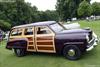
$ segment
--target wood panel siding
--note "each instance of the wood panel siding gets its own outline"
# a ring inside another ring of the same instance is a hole
[[[37,40],[52,40],[52,36],[39,36],[41,37],[37,37]]]
[[[55,49],[54,37],[55,35],[46,25],[45,27],[48,29],[45,29],[50,31],[50,33],[44,33],[46,34],[42,33],[44,34],[38,34],[36,33],[35,38],[36,46],[37,52],[41,52],[54,53],[56,52]],[[35,28],[36,30],[35,32],[37,32],[37,30],[38,27]],[[44,27],[44,26],[43,26],[42,31]]]
[[[53,42],[51,41],[49,42],[37,42],[37,45],[53,45]]]
[[[35,43],[33,42],[29,42],[29,45],[33,45]]]
[[[38,48],[37,46],[38,50],[50,50],[51,51],[55,49],[51,47],[47,47],[43,46],[45,47],[38,46]]]
[[[28,37],[26,38],[30,41],[33,41],[33,37]]]

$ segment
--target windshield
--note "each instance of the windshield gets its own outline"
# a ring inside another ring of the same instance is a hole
[[[58,32],[60,32],[64,30],[64,28],[61,24],[57,23],[53,24],[49,26],[57,33]]]

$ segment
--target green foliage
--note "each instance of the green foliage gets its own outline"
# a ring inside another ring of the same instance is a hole
[[[0,20],[0,29],[4,30],[5,31],[9,30],[11,28],[11,24],[7,22],[3,21],[5,20]]]
[[[47,10],[45,11],[41,11],[39,12],[40,20],[41,21],[49,21],[52,20],[50,21],[54,20],[58,20],[58,15],[56,11],[53,11]]]
[[[90,4],[86,1],[85,0],[81,2],[77,11],[79,16],[82,17],[86,17],[91,15],[92,13],[92,8]]]
[[[77,6],[74,0],[57,0],[57,3],[56,8],[59,15],[59,20],[68,20],[66,19],[71,18],[75,16],[76,12],[76,8]]]
[[[63,21],[67,21],[65,20],[70,19],[74,17],[78,17],[77,10],[79,6],[79,4],[84,0],[57,0],[56,9],[59,15],[59,20]],[[90,3],[90,0],[85,0],[89,3]]]
[[[79,6],[79,4],[84,0],[57,0],[56,9],[59,15],[59,20],[63,21],[67,21],[65,20],[70,19],[74,17],[78,17],[77,10]],[[91,1],[89,0],[85,0],[89,3]]]
[[[27,3],[23,0],[15,0],[15,2],[0,2],[0,19],[4,20],[6,22],[10,22],[11,26],[13,26],[25,24],[31,23],[39,21],[56,20],[57,20],[57,15],[56,11],[38,11],[38,8],[35,6],[31,6],[31,4],[29,3]]]
[[[92,4],[93,14],[94,15],[100,15],[100,3],[99,2],[95,2]]]

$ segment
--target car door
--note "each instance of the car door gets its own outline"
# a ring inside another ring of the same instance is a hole
[[[27,51],[36,51],[35,45],[34,34],[34,27],[26,27],[24,30],[24,36],[22,36],[28,40],[27,43]]]
[[[54,35],[55,36],[54,32],[52,32],[52,30],[47,26],[37,26],[39,27],[35,27],[35,36],[36,48],[37,52],[41,52],[54,53],[56,52],[55,49]]]

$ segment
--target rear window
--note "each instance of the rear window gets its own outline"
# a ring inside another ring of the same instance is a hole
[[[11,32],[11,36],[18,36],[22,35],[22,29],[13,29]]]

